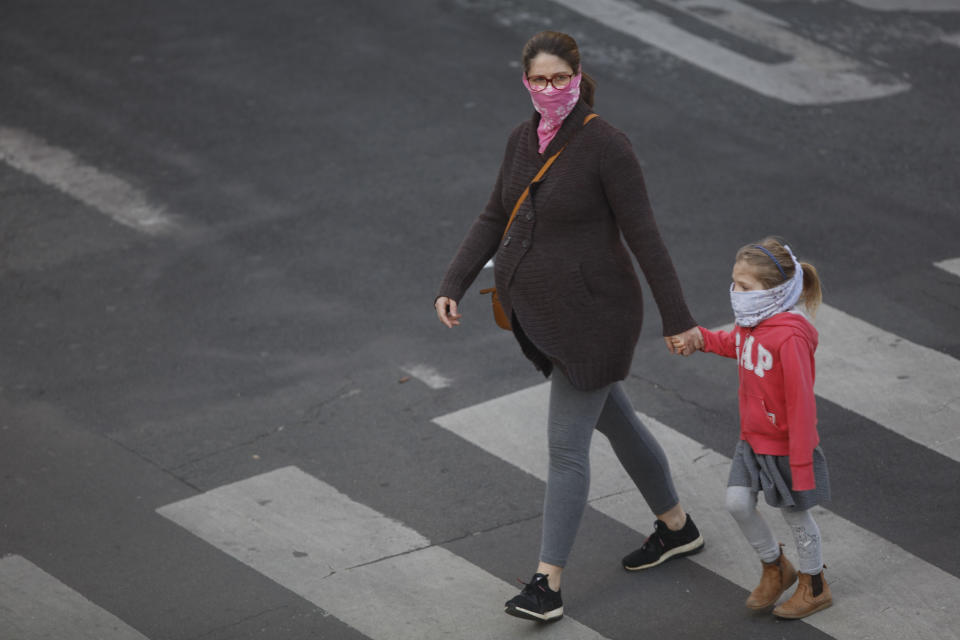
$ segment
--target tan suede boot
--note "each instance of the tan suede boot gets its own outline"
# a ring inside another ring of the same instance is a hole
[[[832,605],[832,596],[828,585],[821,570],[820,574],[812,575],[800,573],[798,586],[791,598],[773,610],[773,614],[781,618],[796,619],[803,618]]]
[[[797,572],[783,552],[781,544],[780,555],[778,559],[770,563],[762,562],[763,570],[760,582],[747,599],[746,606],[751,609],[761,610],[773,605],[779,598],[795,581],[797,577]]]

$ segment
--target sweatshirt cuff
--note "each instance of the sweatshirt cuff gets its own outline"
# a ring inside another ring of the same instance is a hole
[[[705,353],[712,353],[724,355],[723,345],[716,332],[712,331],[701,325],[698,326],[704,341],[702,349]]]
[[[797,465],[791,464],[792,486],[792,491],[805,491],[815,489],[816,485],[813,467],[813,462],[805,464]]]

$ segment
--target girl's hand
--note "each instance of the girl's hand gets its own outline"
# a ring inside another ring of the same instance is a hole
[[[441,322],[449,328],[453,327],[460,324],[461,315],[458,311],[458,306],[456,301],[444,296],[436,298],[435,305],[436,313]]]
[[[703,347],[704,341],[702,334],[699,327],[693,327],[683,333],[664,338],[667,342],[668,347],[672,353],[688,356]]]

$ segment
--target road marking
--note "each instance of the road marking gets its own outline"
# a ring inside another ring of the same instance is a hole
[[[960,48],[960,32],[956,32],[958,33],[945,34],[941,37],[941,41],[947,44],[955,46]]]
[[[680,10],[690,16],[741,37],[750,39],[790,56],[790,62],[771,64],[756,61],[677,27],[663,14],[620,0],[553,0],[559,4],[605,25],[663,50],[719,76],[766,96],[799,105],[827,104],[884,97],[906,91],[910,85],[878,69],[873,68],[791,32],[784,22],[736,0],[679,0],[675,2],[659,1],[666,6]]]
[[[401,370],[422,382],[432,389],[440,389],[448,387],[453,383],[453,380],[444,376],[430,366],[423,364],[417,364],[415,365],[407,365],[401,368]]]
[[[960,258],[955,258],[936,262],[934,265],[954,275],[960,276]],[[960,38],[958,38],[958,45],[960,45]]]
[[[35,136],[20,130],[0,126],[0,159],[16,169],[28,174],[107,215],[120,224],[150,234],[158,234],[170,231],[175,227],[173,219],[161,208],[151,205],[143,194],[120,179],[81,162],[69,151],[49,145]]]
[[[69,638],[73,640],[149,640],[115,616],[94,604],[58,580],[24,558],[16,555],[8,555],[0,559],[0,637],[12,640],[49,640],[53,638]]]
[[[491,640],[512,637],[527,626],[503,614],[500,603],[516,592],[516,588],[430,541],[412,529],[361,504],[296,467],[286,467],[159,508],[158,512],[202,539],[316,605],[374,640],[423,640],[438,639]],[[570,618],[550,629],[550,637],[565,640],[604,638]]]
[[[855,4],[872,10],[881,11],[935,12],[951,12],[960,11],[960,0],[848,0]]]
[[[908,341],[827,305],[821,305],[814,323],[820,334],[820,344],[817,351],[817,370],[815,390],[817,395],[870,419],[883,427],[960,462],[960,390],[957,383],[960,378],[960,361],[940,352]],[[730,330],[733,325],[726,325],[721,329]]]
[[[819,506],[814,513],[822,532],[829,581],[838,605],[803,621],[837,638],[867,638],[881,640],[957,638],[956,594],[960,593],[960,580],[899,547]],[[749,591],[759,579],[759,562],[723,505],[730,460],[649,417],[639,414],[667,453],[682,503],[692,514],[707,539],[706,550],[690,559]],[[494,455],[545,481],[547,470],[546,428],[549,382],[434,419],[436,423]],[[637,531],[648,534],[653,516],[646,512],[641,496],[619,464],[605,437],[596,437],[591,452],[591,506]],[[793,540],[779,513],[763,506],[767,520],[781,540]]]

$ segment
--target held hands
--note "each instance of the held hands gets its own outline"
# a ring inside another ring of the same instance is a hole
[[[668,348],[671,353],[688,356],[698,350],[702,349],[704,345],[704,340],[699,327],[694,327],[684,332],[673,336],[669,336],[664,338]]]
[[[460,324],[460,319],[462,314],[458,313],[458,306],[456,301],[444,296],[436,298],[435,305],[436,313],[441,322],[449,328],[453,327]]]

